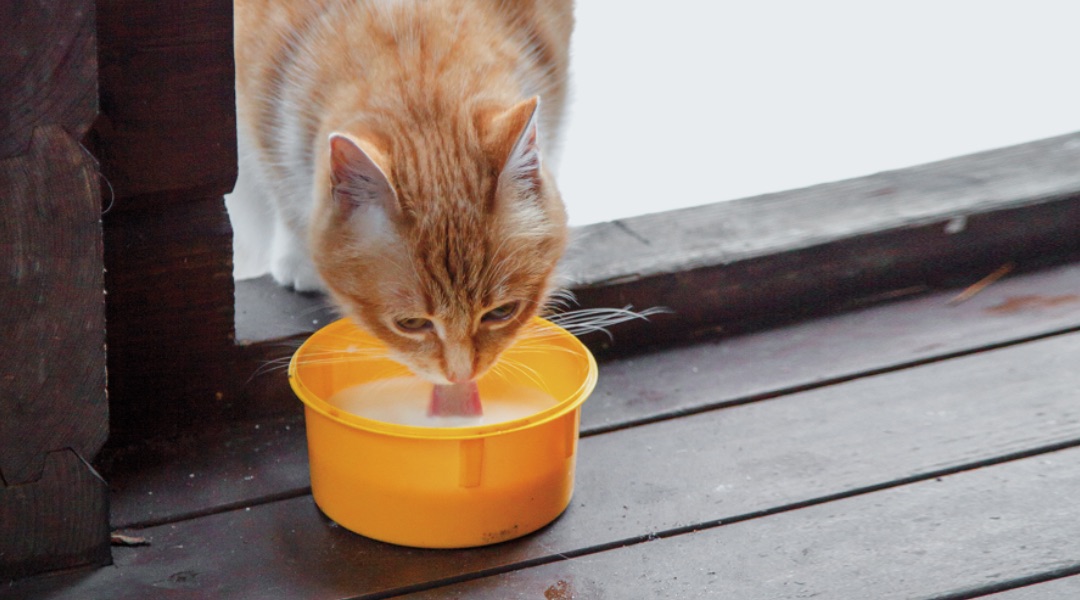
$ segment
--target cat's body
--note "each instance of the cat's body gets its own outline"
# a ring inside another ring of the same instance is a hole
[[[563,113],[572,0],[235,0],[240,175],[228,202],[235,233],[238,278],[270,272],[279,283],[300,290],[326,290],[355,321],[381,339],[392,353],[415,372],[437,383],[468,381],[485,372],[551,293],[553,272],[566,244],[566,217],[557,191],[539,151],[551,149]]]

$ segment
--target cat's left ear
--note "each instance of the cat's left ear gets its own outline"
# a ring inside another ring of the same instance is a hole
[[[374,151],[365,151],[358,140],[348,134],[335,132],[330,135],[330,172],[333,197],[338,206],[348,212],[358,207],[374,205],[383,208],[391,218],[395,217],[400,209],[396,193],[386,174],[376,161]]]
[[[497,117],[496,121],[508,139],[513,141],[501,172],[499,182],[500,187],[513,186],[522,192],[535,191],[540,185],[542,163],[538,141],[537,121],[539,116],[540,99],[537,95],[514,106]]]

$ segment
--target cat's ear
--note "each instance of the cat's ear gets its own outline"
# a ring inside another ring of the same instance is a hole
[[[499,187],[512,186],[519,192],[535,191],[540,185],[542,163],[538,141],[538,122],[540,97],[535,96],[512,107],[495,118],[496,129],[504,135],[504,142],[511,142],[503,148],[509,147],[499,179]]]
[[[340,209],[349,212],[359,207],[370,206],[378,206],[387,211],[388,216],[395,218],[400,211],[400,207],[396,193],[386,174],[373,157],[374,152],[365,151],[357,140],[348,134],[335,132],[330,135],[330,171],[333,199]]]

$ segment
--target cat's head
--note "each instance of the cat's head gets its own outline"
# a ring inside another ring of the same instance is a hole
[[[566,215],[557,189],[542,164],[537,139],[538,98],[534,98],[507,109],[476,108],[456,119],[444,119],[424,131],[399,132],[359,127],[331,134],[324,175],[325,189],[317,203],[311,231],[313,258],[333,298],[355,321],[381,340],[396,358],[421,377],[437,383],[451,383],[474,379],[488,370],[547,299],[552,290],[554,269],[565,247],[567,235]]]

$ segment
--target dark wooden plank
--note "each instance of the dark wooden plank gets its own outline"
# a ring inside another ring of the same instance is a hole
[[[602,363],[598,388],[583,408],[583,432],[588,435],[641,422],[782,394],[881,371],[1038,336],[1080,325],[1080,264],[1007,277],[961,305],[949,305],[959,289],[904,300],[767,331]],[[282,363],[268,364],[271,359],[286,358],[296,346],[282,343],[246,364],[247,373],[262,368],[265,372],[245,382],[241,395],[266,413],[292,415],[237,424],[231,434],[228,426],[188,435],[178,442],[156,440],[116,450],[106,469],[114,486],[113,523],[118,526],[176,518],[222,506],[303,492],[308,484],[301,429],[292,429],[293,440],[281,429],[300,420],[300,406],[287,384]],[[245,455],[272,441],[278,449],[288,446],[297,453],[277,453],[272,476],[246,481],[235,476],[248,473],[252,460]],[[208,505],[197,487],[173,485],[193,473],[197,481],[215,481],[214,504]],[[219,447],[221,438],[236,437],[228,451],[207,462],[203,447]],[[143,454],[153,456],[155,475],[144,473]],[[263,291],[268,294],[280,289],[269,283]],[[259,352],[260,347],[245,347],[244,352]],[[312,319],[324,318],[323,313],[309,313]],[[253,428],[259,424],[264,428],[256,435]]]
[[[656,351],[603,363],[596,391],[583,408],[582,427],[586,433],[730,403],[737,403],[926,362],[1080,327],[1080,263],[1045,270],[1006,277],[960,305],[951,303],[962,288],[933,293],[740,336]],[[967,282],[975,283],[986,273],[973,273]]]
[[[1073,449],[867,495],[538,567],[410,596],[414,598],[510,598],[514,597],[669,598],[691,599],[726,598],[779,600],[811,597],[896,599],[923,598],[968,598],[1032,576],[1080,568],[1080,526],[1075,517],[1076,496],[1080,491],[1080,450]]]
[[[34,127],[56,123],[78,140],[86,133],[97,113],[97,81],[94,3],[87,0],[59,0],[46,3],[5,2],[0,7],[0,29],[5,33],[0,39],[0,109],[5,117],[0,120],[0,158],[22,154],[29,149]]]
[[[843,181],[663,213],[652,214],[581,228],[579,248],[567,265],[575,281],[582,286],[687,271],[802,250],[850,237],[932,224],[939,236],[968,244],[978,235],[967,217],[1076,195],[1080,190],[1080,175],[1075,170],[1080,161],[1080,133],[1076,133]]]
[[[141,2],[137,0],[115,0],[98,4],[98,33],[101,98],[101,114],[90,137],[97,156],[115,194],[114,211],[178,199],[177,195],[155,193],[195,189],[195,197],[221,196],[232,189],[236,173],[235,114],[231,0],[197,0],[182,2]]]
[[[985,596],[989,600],[1064,600],[1074,598],[1080,598],[1080,575],[1075,575],[1037,583]]]
[[[110,521],[114,528],[144,527],[156,523],[172,521],[274,498],[302,495],[309,492],[307,451],[303,419],[298,416],[207,427],[198,434],[166,439],[156,439],[128,447],[109,448],[100,462],[102,470],[107,473],[111,492]]]
[[[132,210],[107,213],[104,221],[108,330],[108,357],[113,443],[159,435],[176,435],[184,426],[221,420],[223,415],[243,414],[245,407],[237,405],[235,390],[241,378],[232,366],[236,350],[232,337],[233,315],[230,251],[231,233],[222,197],[193,198],[184,194],[183,200],[159,205],[153,210]]]
[[[71,450],[58,450],[47,455],[43,469],[34,481],[17,485],[0,486],[0,571],[0,588],[10,580],[38,573],[87,565],[104,565],[110,562],[107,489],[105,483],[88,463]]]
[[[311,333],[338,315],[329,298],[322,294],[302,294],[286,289],[275,283],[270,276],[266,276],[236,282],[235,301],[237,339],[245,343],[274,340]]]
[[[1080,444],[1080,416],[1074,408],[1080,377],[1072,358],[1080,349],[1080,334],[1072,334],[836,385],[811,391],[585,438],[580,444],[576,494],[568,513],[536,535],[492,547],[458,551],[423,551],[384,545],[346,532],[321,518],[308,497],[300,497],[143,530],[153,546],[117,552],[118,568],[73,578],[54,578],[18,589],[28,597],[49,592],[53,598],[90,597],[112,589],[116,599],[146,597],[157,586],[196,582],[201,594],[243,597],[337,597],[381,592],[517,567],[566,555],[639,542],[649,537],[714,525],[917,480],[1042,451]]]

